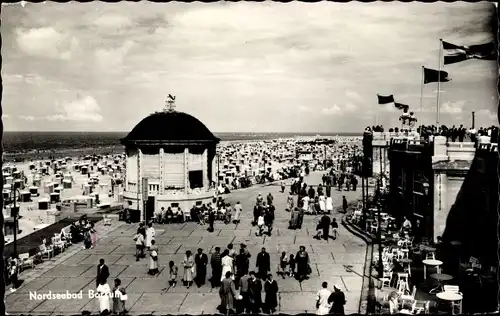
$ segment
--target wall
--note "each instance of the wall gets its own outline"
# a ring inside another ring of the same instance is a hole
[[[470,168],[475,155],[474,143],[468,142],[458,143],[460,142],[447,142],[446,138],[442,136],[436,136],[434,140],[434,154],[432,159],[434,178],[434,189],[433,234],[434,241],[436,241],[438,236],[442,236],[446,226],[447,220],[450,210],[454,205],[458,194],[462,186],[467,173]]]

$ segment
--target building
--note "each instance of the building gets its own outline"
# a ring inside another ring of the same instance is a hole
[[[456,200],[459,191],[470,168],[477,151],[472,142],[448,142],[444,136],[436,136],[432,141],[417,139],[413,137],[397,136],[390,133],[381,133],[373,132],[373,156],[383,156],[387,152],[389,168],[385,166],[384,158],[381,159],[382,167],[374,163],[373,172],[377,173],[375,169],[390,170],[390,178],[391,208],[395,217],[401,219],[405,216],[413,221],[422,237],[426,237],[435,241],[437,237],[443,234],[449,213]]]
[[[184,211],[189,211],[193,205],[208,202],[213,196],[212,182],[216,180],[217,165],[216,146],[220,140],[212,134],[204,124],[194,117],[188,114],[174,110],[174,100],[169,101],[170,108],[150,115],[137,124],[127,136],[120,141],[126,148],[126,169],[124,199],[125,207],[131,210],[140,211],[140,220],[150,219],[155,210],[179,207]]]

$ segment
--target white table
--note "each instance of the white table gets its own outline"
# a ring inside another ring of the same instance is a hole
[[[448,301],[452,303],[456,301],[462,301],[463,297],[461,294],[454,292],[441,292],[436,294],[437,297],[442,300]],[[459,309],[459,314],[463,313],[462,312],[462,306],[460,302]],[[456,314],[454,312],[454,309],[452,309],[452,314]]]
[[[434,266],[438,267],[443,264],[443,262],[439,260],[429,259],[427,259],[422,261],[423,265],[424,263],[424,280],[426,280],[427,275],[426,266]]]

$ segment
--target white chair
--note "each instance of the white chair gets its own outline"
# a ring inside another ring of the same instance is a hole
[[[371,225],[370,228],[370,232],[373,233],[377,233],[378,229],[378,222],[374,221]]]
[[[427,252],[426,255],[426,260],[436,260],[435,255],[435,253],[433,252]]]
[[[408,273],[397,273],[396,278],[396,284],[399,284],[400,281],[406,281],[404,282],[408,283],[409,277]]]
[[[420,313],[428,314],[429,312],[430,305],[430,301],[414,301],[412,308],[412,313],[415,314],[422,314]]]
[[[382,288],[386,286],[389,287],[391,286],[392,274],[392,272],[388,271],[384,271],[383,273],[383,277],[380,279],[382,283]]]
[[[407,301],[414,303],[415,301],[416,289],[417,291],[416,286],[413,286],[412,291],[409,295],[403,295],[399,298],[402,300],[402,304],[405,304],[406,300]]]
[[[107,218],[107,216],[105,215],[103,215],[103,222],[104,226],[111,226],[111,219]]]
[[[463,299],[463,294],[460,292],[459,287],[460,286],[452,285],[445,285],[443,286],[444,292],[449,292],[458,294],[462,296]],[[452,314],[455,314],[455,309],[458,308],[458,314],[461,314],[462,312],[462,300],[461,300],[457,302],[456,301],[452,301],[451,304],[452,310]]]
[[[48,247],[44,244],[43,244],[39,247],[43,260],[46,256],[47,259],[51,259],[53,256],[54,252],[52,247]]]
[[[397,284],[397,292],[400,296],[407,295],[406,293],[409,293],[409,286],[407,281],[403,280],[399,280]]]
[[[190,210],[186,210],[188,211],[183,211],[184,219],[186,221],[191,221],[191,214]]]
[[[29,267],[32,269],[34,269],[35,263],[34,265],[34,261],[31,257],[30,259],[29,253],[22,253],[24,254],[19,254],[19,268],[21,273],[25,267]]]

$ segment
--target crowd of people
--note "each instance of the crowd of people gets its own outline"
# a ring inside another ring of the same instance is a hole
[[[416,129],[411,131],[404,128],[390,128],[387,132],[394,133],[413,134],[420,138],[429,139],[434,136],[445,136],[449,142],[461,142],[468,141],[476,143],[482,143],[481,138],[488,137],[490,142],[494,143],[498,142],[499,130],[497,126],[481,127],[478,129],[473,128],[475,127],[468,128],[461,124],[458,127],[454,125],[450,127],[443,125],[439,127],[432,125],[419,125]],[[376,125],[378,126],[367,127],[366,131],[377,132],[385,132],[383,125]]]

